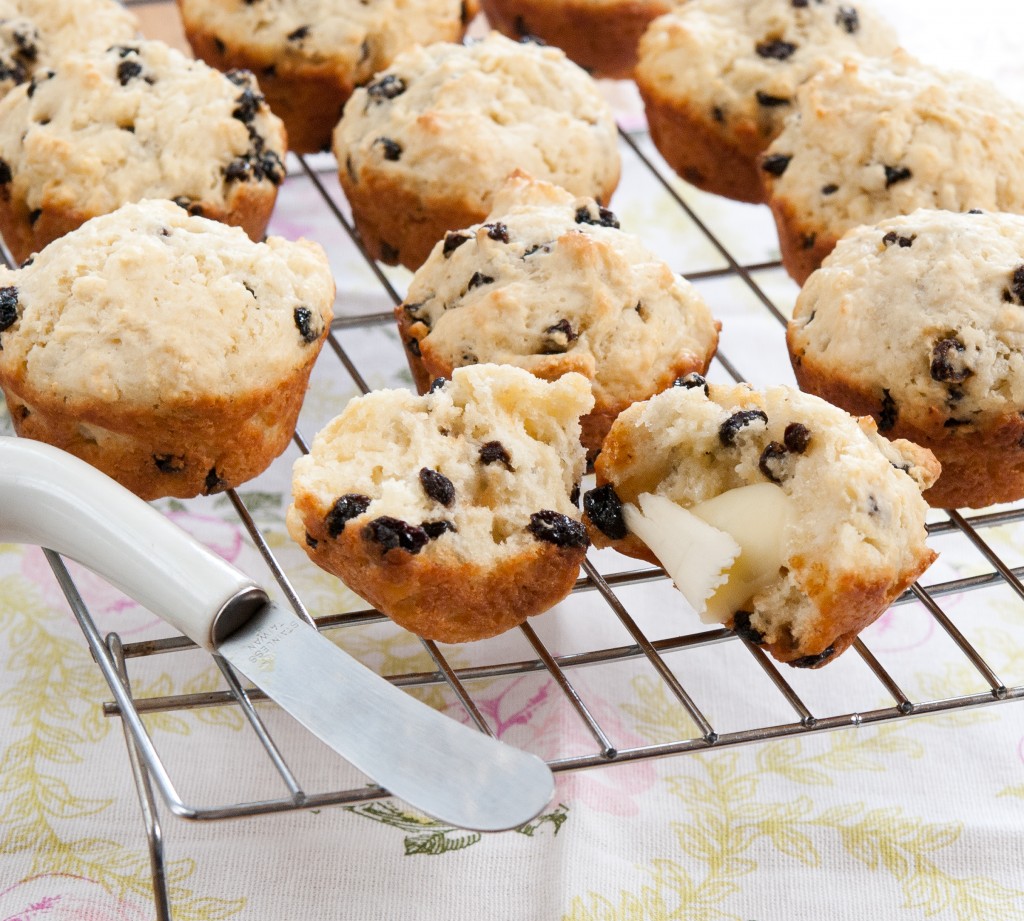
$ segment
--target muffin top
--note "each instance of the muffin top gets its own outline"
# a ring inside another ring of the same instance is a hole
[[[476,0],[334,0],[196,0],[178,0],[185,21],[215,35],[229,45],[245,47],[249,53],[281,68],[312,67],[337,70],[361,83],[392,62],[395,56],[412,45],[456,38],[477,10]]]
[[[317,244],[271,237],[266,243],[253,243],[242,230],[190,215],[172,202],[152,200],[123,206],[120,210],[94,219],[49,245],[19,270],[0,269],[0,378],[28,401],[62,402],[68,413],[80,413],[85,420],[98,401],[137,408],[139,412],[202,401],[230,401],[233,396],[271,388],[307,363],[309,352],[332,317],[334,287],[325,254]]]
[[[806,283],[799,296],[789,330],[790,346],[796,362],[806,358],[856,388],[877,391],[884,386],[901,418],[920,424],[966,425],[982,414],[1017,414],[1024,404],[1024,217],[1010,214],[921,210],[850,231]]]
[[[15,86],[28,81],[36,71],[57,65],[68,55],[94,48],[99,50],[116,43],[131,41],[138,34],[135,17],[114,0],[0,0],[0,97]]]
[[[726,127],[755,133],[747,139],[756,150],[764,147],[782,128],[783,120],[792,111],[795,89],[828,62],[859,54],[886,57],[898,47],[893,29],[868,6],[843,4],[830,0],[691,0],[653,23],[641,41],[637,80],[650,90]]]
[[[591,78],[556,48],[513,42],[494,32],[484,40],[466,45],[443,43],[413,49],[399,56],[391,67],[353,95],[334,134],[334,150],[349,181],[358,182],[363,169],[371,169],[401,185],[421,190],[424,197],[456,197],[485,215],[506,177],[516,168],[566,188],[575,195],[610,196],[619,176],[616,126],[610,110]]]
[[[887,63],[865,59],[831,66],[806,83],[798,93],[795,114],[764,155],[765,177],[772,203],[792,215],[801,226],[826,228],[835,239],[858,224],[874,224],[894,214],[907,214],[921,207],[961,212],[976,208],[1024,213],[1024,107],[1002,95],[994,85],[969,75],[935,70],[900,52]]]
[[[592,382],[598,407],[623,407],[669,385],[680,367],[704,369],[717,346],[717,326],[702,298],[691,285],[653,255],[639,239],[620,230],[616,216],[591,198],[578,198],[560,188],[519,173],[510,178],[496,198],[488,222],[446,235],[414,277],[402,309],[428,366],[446,369],[480,361],[516,365],[548,379],[570,370],[584,374]]]
[[[0,103],[0,171],[31,210],[56,207],[86,216],[112,211],[125,202],[160,197],[199,200],[223,207],[239,183],[279,184],[284,178],[285,135],[280,120],[269,111],[251,74],[237,70],[225,75],[156,41],[140,41],[91,54],[69,57],[55,67],[37,72],[29,83],[12,91]]]

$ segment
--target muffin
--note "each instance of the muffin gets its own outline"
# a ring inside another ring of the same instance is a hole
[[[791,276],[802,284],[848,229],[926,207],[959,212],[974,209],[1024,213],[1024,106],[1002,95],[993,84],[965,74],[938,71],[900,52],[887,64],[875,61],[846,62],[823,71],[799,90],[793,116],[763,157],[763,177],[778,229],[783,260]]]
[[[936,555],[926,545],[924,489],[938,476],[938,465],[930,451],[904,440],[888,441],[879,435],[871,418],[856,418],[814,396],[781,386],[757,392],[744,385],[714,387],[695,374],[677,386],[623,412],[613,425],[596,464],[597,487],[584,496],[585,521],[595,546],[610,546],[633,557],[661,563],[705,622],[720,622],[791,666],[817,668],[839,656],[930,564]]]
[[[898,48],[894,31],[868,7],[844,5],[833,0],[797,3],[790,0],[690,0],[673,13],[656,21],[642,38],[635,78],[644,101],[652,139],[665,160],[682,178],[704,190],[754,204],[765,200],[761,177],[761,153],[780,132],[786,117],[792,112],[796,88],[829,62],[858,54],[888,57]]]
[[[388,69],[354,94],[333,137],[341,183],[352,209],[354,221],[372,257],[416,270],[447,231],[468,227],[485,219],[505,178],[518,167],[538,179],[558,184],[577,196],[591,196],[606,205],[617,184],[620,167],[614,118],[592,79],[554,48],[515,43],[494,32],[484,40],[466,46],[441,43],[405,52]]]
[[[138,29],[134,16],[114,0],[0,0],[0,98],[19,84],[29,81],[35,73],[60,64],[68,55],[91,49],[103,50],[113,44],[129,42],[136,38]]]
[[[242,227],[255,240],[262,238],[284,174],[285,136],[280,120],[271,114],[252,75],[241,71],[224,75],[158,42],[144,41],[68,58],[54,68],[37,72],[28,83],[13,89],[0,103],[0,233],[19,262],[90,218],[116,209],[122,204],[147,198],[170,198],[193,213]]]
[[[170,201],[152,200],[129,205],[90,221],[50,245],[19,270],[0,269],[0,382],[17,433],[52,444],[83,458],[145,499],[163,496],[189,497],[232,488],[260,473],[288,445],[314,361],[330,327],[334,287],[325,254],[317,244],[272,238],[255,244],[239,229],[191,215]]]
[[[578,419],[593,405],[588,383],[581,375],[569,374],[550,384],[514,367],[482,365],[455,370],[453,378],[420,397],[404,390],[378,391],[353,400],[315,439],[311,452],[294,463],[293,502],[287,513],[288,531],[316,564],[341,578],[348,586],[397,623],[423,637],[450,643],[481,639],[506,631],[554,605],[572,589],[589,542],[572,497],[585,467]]]
[[[629,78],[636,63],[638,41],[651,21],[671,10],[679,0],[481,0],[481,5],[489,23],[508,37],[518,39],[531,36],[562,49],[569,58],[596,77]]]
[[[924,495],[931,505],[980,507],[1024,497],[1024,230],[1024,216],[921,210],[848,232],[819,270],[811,275],[798,298],[787,336],[794,369],[800,386],[854,413],[873,415],[885,436],[908,438],[931,449],[942,463],[942,476]]]
[[[717,346],[717,325],[696,289],[651,253],[639,239],[621,231],[615,215],[590,198],[578,198],[557,187],[516,172],[497,196],[487,222],[447,234],[413,278],[405,301],[395,312],[415,382],[422,393],[436,377],[450,378],[454,368],[479,362],[517,365],[548,381],[574,370],[590,379],[595,398],[595,406],[582,420],[583,445],[593,457],[619,411],[670,386],[675,379],[690,372],[705,373]]]
[[[255,72],[272,109],[285,123],[291,149],[303,153],[329,149],[332,132],[354,88],[368,82],[374,73],[389,66],[397,54],[417,44],[460,39],[477,9],[476,0],[419,0],[415,4],[400,0],[308,0],[177,0],[187,38],[196,56],[220,70],[247,69]]]

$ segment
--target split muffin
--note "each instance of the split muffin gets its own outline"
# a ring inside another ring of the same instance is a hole
[[[704,621],[722,623],[793,667],[819,668],[839,655],[927,568],[936,556],[926,544],[924,489],[933,483],[940,469],[931,452],[907,441],[882,439],[870,418],[854,418],[819,398],[782,386],[758,392],[744,385],[715,387],[694,374],[679,385],[625,411],[614,423],[595,466],[598,486],[584,496],[585,520],[594,543],[662,565]]]
[[[315,438],[310,454],[296,461],[293,473],[293,503],[287,513],[288,531],[310,558],[402,626],[426,638],[452,643],[492,637],[551,607],[571,591],[589,542],[573,498],[585,466],[578,418],[593,405],[588,383],[581,375],[569,374],[549,384],[516,367],[480,365],[456,370],[450,383],[442,381],[422,397],[403,390],[377,391],[355,399]]]

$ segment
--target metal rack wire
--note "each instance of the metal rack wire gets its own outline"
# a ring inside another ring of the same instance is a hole
[[[508,679],[538,672],[549,676],[592,740],[588,750],[548,761],[556,773],[607,766],[967,708],[1024,698],[1024,685],[1007,685],[944,610],[939,600],[954,593],[1007,587],[1024,601],[1023,567],[1010,567],[981,534],[988,529],[1024,521],[1024,506],[965,516],[952,510],[928,527],[933,538],[961,533],[987,563],[984,572],[924,586],[916,583],[896,604],[920,603],[980,680],[980,692],[931,698],[911,697],[861,639],[852,647],[891,704],[871,709],[833,708],[831,712],[816,712],[765,652],[721,627],[654,639],[648,638],[624,590],[665,579],[663,571],[648,566],[603,574],[593,558],[587,560],[573,594],[595,593],[628,636],[629,642],[555,654],[531,625],[518,628],[531,653],[526,657],[457,668],[434,642],[422,641],[434,669],[386,676],[396,685],[407,688],[441,686],[454,695],[469,721],[486,733],[494,732],[475,702],[471,687],[482,679]],[[117,634],[102,635],[60,558],[47,551],[48,558],[114,698],[103,705],[104,714],[121,718],[149,844],[157,919],[171,921],[159,799],[178,817],[207,821],[363,802],[388,796],[387,791],[371,784],[344,789],[310,790],[289,767],[285,752],[256,705],[265,699],[260,691],[244,687],[224,661],[214,657],[227,685],[224,690],[159,697],[135,697],[128,663],[195,648],[183,636],[125,644]],[[185,801],[143,720],[145,714],[224,706],[238,706],[277,776],[277,788],[259,799],[202,806]],[[666,659],[671,653],[729,643],[744,648],[773,686],[791,717],[736,731],[719,731]],[[693,728],[691,735],[657,743],[620,747],[589,704],[574,675],[586,667],[629,661],[646,662]],[[756,275],[779,268],[779,262],[741,263],[677,191],[675,181],[657,158],[647,154],[639,137],[620,130],[622,149],[651,175],[688,224],[709,243],[725,262],[725,267],[687,274],[690,279],[738,278],[764,311],[785,326],[786,316],[757,282]],[[385,620],[371,609],[312,618],[243,498],[233,491],[228,493],[235,512],[296,615],[323,630],[337,630]],[[332,361],[364,393],[370,388],[339,334],[393,322],[391,311],[336,319],[321,362]],[[295,158],[302,175],[315,187],[324,205],[358,247],[358,235],[328,189],[334,172],[331,163],[319,169],[308,159]],[[380,267],[366,259],[388,297],[397,305],[402,299]],[[733,380],[743,380],[743,372],[720,351],[715,361]],[[300,451],[307,451],[306,437],[296,432],[295,443]]]

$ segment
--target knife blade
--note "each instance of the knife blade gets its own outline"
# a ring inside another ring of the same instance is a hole
[[[535,818],[553,796],[553,776],[543,760],[443,716],[366,668],[286,608],[274,603],[258,584],[199,543],[142,500],[90,465],[50,445],[0,436],[0,541],[45,546],[93,570],[209,651],[219,654],[306,728],[391,793],[433,817],[456,826],[483,831],[508,830]]]

